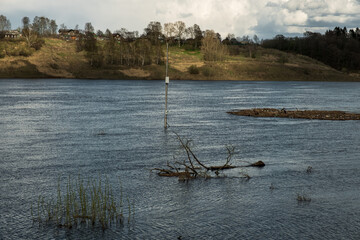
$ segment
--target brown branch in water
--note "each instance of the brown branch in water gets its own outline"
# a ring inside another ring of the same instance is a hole
[[[211,169],[205,165],[201,163],[189,147],[188,150],[191,154],[197,163],[201,166],[207,170]]]
[[[174,162],[172,163],[167,162],[168,169],[157,168],[151,169],[157,171],[158,176],[173,177],[178,177],[180,181],[185,181],[199,177],[206,177],[204,178],[212,177],[206,172],[211,171],[215,171],[216,176],[219,176],[219,171],[229,169],[247,167],[262,167],[266,164],[260,161],[246,166],[232,166],[230,162],[235,152],[235,147],[231,146],[226,146],[227,156],[224,164],[219,166],[207,166],[200,161],[197,157],[192,150],[190,146],[191,140],[183,139],[175,132],[174,132],[181,146],[184,150],[187,157],[181,161],[177,161],[174,156]],[[250,178],[247,174],[243,174],[245,177]]]
[[[187,141],[186,144],[185,144],[179,135],[175,132],[174,133],[177,137],[177,138],[182,146],[186,152],[188,159],[189,162],[191,166],[190,168],[195,174],[196,175],[198,174],[197,171],[196,171],[191,159],[190,154],[191,153],[193,157],[194,156],[195,156],[191,151],[189,145],[190,141]],[[184,163],[185,165],[185,160]]]
[[[240,166],[239,166],[223,165],[221,166],[211,166],[210,165],[209,170],[213,171],[220,170],[232,169],[236,168],[240,168]]]

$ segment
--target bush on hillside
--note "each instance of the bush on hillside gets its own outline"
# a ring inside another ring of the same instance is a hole
[[[200,72],[198,67],[196,65],[192,65],[188,68],[188,72],[191,74],[199,74],[199,72]]]
[[[214,76],[215,72],[214,71],[211,67],[207,66],[204,66],[202,69],[202,74],[207,77],[209,77]]]

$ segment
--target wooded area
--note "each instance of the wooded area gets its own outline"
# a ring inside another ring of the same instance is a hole
[[[336,69],[344,71],[353,70],[360,70],[360,30],[359,28],[347,30],[346,26],[344,28],[335,27],[334,30],[329,30],[324,34],[312,32],[306,32],[303,37],[286,38],[282,35],[278,35],[273,39],[264,41],[262,46],[266,48],[274,48],[282,51],[293,52],[299,54],[305,55],[318,60]]]

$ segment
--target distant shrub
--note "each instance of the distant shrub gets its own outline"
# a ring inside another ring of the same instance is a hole
[[[289,60],[286,54],[283,54],[279,56],[278,61],[280,63],[285,64],[283,63],[288,63],[289,61]]]
[[[340,70],[344,73],[348,73],[350,71],[345,67],[344,67]]]
[[[56,70],[59,69],[59,65],[55,63],[50,63],[50,65],[49,65],[51,68]]]
[[[302,194],[297,194],[297,201],[300,202],[310,202],[311,200],[311,198],[303,194],[301,195]]]
[[[94,68],[99,68],[103,66],[103,55],[100,53],[92,53],[86,52],[88,53],[87,56],[91,66]]]
[[[188,68],[188,72],[191,74],[199,74],[199,72],[200,72],[198,67],[196,65],[192,65]]]
[[[34,48],[30,48],[25,42],[24,40],[18,39],[10,39],[8,40],[4,40],[0,42],[0,58],[3,58],[7,56],[23,56],[27,57],[32,55],[35,50]]]
[[[240,55],[240,47],[236,45],[229,45],[228,47],[229,55],[232,56]]]
[[[202,74],[207,77],[209,77],[214,76],[215,72],[214,71],[211,67],[207,66],[206,66],[202,68]]]
[[[154,67],[151,72],[151,78],[154,79],[163,79],[164,75],[165,74],[163,69],[158,67],[159,66],[155,67]]]
[[[189,44],[186,44],[182,46],[183,49],[187,51],[193,51],[197,50],[194,46]]]
[[[23,47],[22,45],[19,49],[19,54],[20,56],[24,56],[26,57],[31,56],[34,51],[33,49],[23,45]]]
[[[32,47],[36,50],[40,50],[43,45],[45,42],[43,39],[37,39],[32,45]]]

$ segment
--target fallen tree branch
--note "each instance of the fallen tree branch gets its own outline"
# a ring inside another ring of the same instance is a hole
[[[167,162],[167,168],[157,168],[151,169],[157,171],[158,176],[173,177],[177,177],[181,180],[185,180],[194,179],[198,177],[208,178],[212,176],[207,173],[209,171],[215,171],[216,176],[220,176],[218,171],[229,169],[240,168],[243,166],[234,166],[230,163],[233,156],[235,152],[235,147],[226,145],[227,156],[223,165],[217,166],[208,166],[202,162],[200,160],[193,151],[190,145],[192,140],[185,139],[175,132],[173,132],[176,136],[180,144],[181,148],[183,148],[186,155],[186,159],[179,161],[174,157],[174,162],[172,163]],[[249,178],[248,174],[242,174],[244,177]]]

